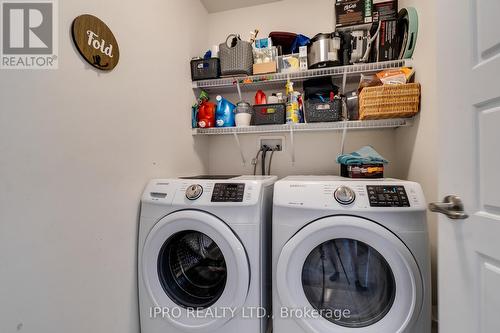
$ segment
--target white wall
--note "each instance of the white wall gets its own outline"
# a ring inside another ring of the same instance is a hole
[[[440,88],[436,85],[437,59],[437,36],[436,29],[437,25],[436,6],[435,1],[400,0],[400,6],[407,7],[412,6],[418,10],[420,22],[418,40],[414,56],[417,81],[422,84],[421,113],[417,118],[416,127],[397,129],[397,152],[399,159],[398,172],[403,177],[421,183],[428,201],[439,201],[443,198],[438,198],[438,161],[439,155],[438,130],[439,132],[437,101]],[[437,214],[428,212],[428,218],[432,250],[433,268],[433,286],[437,287]],[[434,287],[433,294],[434,304],[437,304],[437,293]]]
[[[249,39],[249,33],[257,27],[260,31],[260,37],[268,36],[271,31],[289,31],[303,34],[312,38],[316,33],[334,31],[334,12],[332,0],[314,0],[310,1],[292,0],[285,0],[279,2],[213,14],[209,14],[209,35],[210,45],[218,44],[224,41],[229,33],[239,33],[245,39]],[[340,150],[341,135],[338,131],[328,133],[304,133],[296,134],[296,163],[292,165],[289,151],[277,153],[273,159],[273,173],[281,177],[293,174],[339,174],[339,166],[334,162]],[[387,168],[387,176],[398,177],[396,145],[396,131],[390,129],[379,131],[349,131],[346,143],[346,152],[350,152],[358,149],[365,145],[370,144],[385,157],[392,162]],[[213,173],[227,173],[236,174],[253,172],[253,167],[248,163],[242,167],[240,155],[232,137],[215,137],[210,139],[209,170]],[[257,153],[258,135],[246,135],[241,137],[241,143],[248,161]],[[286,135],[287,144],[290,148],[290,136]],[[237,102],[236,96],[229,95],[233,102]]]
[[[43,333],[66,332],[79,333],[98,332],[135,333],[139,331],[136,278],[136,243],[139,201],[144,186],[150,178],[204,172],[206,155],[196,153],[203,150],[203,140],[194,145],[189,127],[191,98],[189,59],[201,52],[206,38],[206,12],[198,0],[155,0],[139,1],[108,0],[60,1],[60,69],[55,71],[1,71],[0,76],[0,332],[24,332]],[[98,73],[85,64],[72,46],[69,30],[73,18],[84,13],[92,13],[104,20],[114,32],[121,48],[121,62],[111,74]]]
[[[263,38],[268,36],[271,31],[286,31],[300,33],[312,37],[319,32],[332,32],[334,24],[334,17],[333,0],[312,0],[308,1],[298,0],[284,0],[282,1],[256,6],[209,14],[208,27],[210,45],[218,44],[224,41],[229,33],[237,33],[241,35],[243,39],[249,39],[251,30],[260,29],[259,37]]]

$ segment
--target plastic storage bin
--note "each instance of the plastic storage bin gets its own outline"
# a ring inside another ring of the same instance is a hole
[[[278,57],[278,66],[280,73],[292,73],[300,71],[300,59],[299,54],[292,54],[290,55],[285,55]]]
[[[256,105],[253,107],[254,111],[253,122],[254,125],[266,125],[285,124],[286,120],[286,104],[268,104]]]
[[[314,100],[310,99],[305,102],[305,120],[307,123],[324,122],[335,122],[343,120],[343,116],[342,99],[334,99],[334,101],[326,101]]]
[[[219,78],[221,73],[220,68],[220,62],[218,58],[210,58],[212,59],[207,59],[191,60],[191,73],[192,81],[204,80],[207,79],[214,79]]]

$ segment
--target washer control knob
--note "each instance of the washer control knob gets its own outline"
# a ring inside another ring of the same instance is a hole
[[[343,205],[348,205],[352,204],[355,200],[356,196],[354,191],[350,188],[346,186],[342,186],[338,188],[337,189],[334,194],[336,201]]]
[[[202,186],[198,184],[193,184],[195,185],[190,185],[186,190],[186,198],[193,201],[196,200],[201,197],[201,196],[203,192],[203,188]]]

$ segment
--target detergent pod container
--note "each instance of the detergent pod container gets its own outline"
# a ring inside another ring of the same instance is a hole
[[[215,118],[216,122],[216,127],[235,127],[235,116],[234,109],[237,107],[221,96],[220,95],[216,97],[217,102],[217,106]]]

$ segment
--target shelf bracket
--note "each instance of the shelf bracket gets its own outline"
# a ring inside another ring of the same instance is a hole
[[[236,80],[236,85],[237,91],[239,98],[240,102],[242,100],[242,96],[240,84],[239,79]]]
[[[347,134],[347,122],[345,119],[342,132],[341,146],[340,149],[340,155],[343,155],[345,151],[345,145]]]
[[[237,146],[239,150],[243,166],[244,165],[246,165],[246,161],[244,153],[240,142],[239,137],[236,131],[233,131],[233,135]]]
[[[295,140],[294,135],[293,126],[294,125],[290,124],[290,132],[291,150],[290,149],[291,154],[292,166],[294,166],[296,161],[295,150]]]
[[[346,91],[347,79],[347,71],[345,68],[343,72],[342,87],[342,94],[345,94],[346,93],[345,89]]]
[[[343,128],[342,131],[342,135],[340,151],[340,155],[344,154],[345,147],[345,143],[347,135],[348,128],[347,127],[348,116],[347,116],[348,112],[347,111],[346,106],[343,102],[342,104],[342,108],[343,110],[342,114],[346,116],[344,120]],[[347,69],[344,69],[342,85],[342,92],[345,96],[346,93],[347,77]]]

